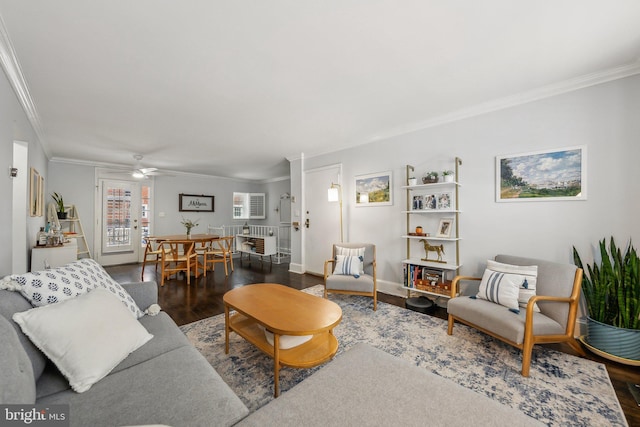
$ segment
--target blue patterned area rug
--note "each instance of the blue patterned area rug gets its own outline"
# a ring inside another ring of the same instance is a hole
[[[604,365],[538,346],[534,347],[530,377],[524,378],[520,373],[522,358],[520,351],[464,325],[456,324],[453,336],[448,336],[446,321],[380,302],[377,311],[372,311],[372,298],[330,294],[330,299],[340,305],[343,311],[343,321],[333,330],[340,344],[339,354],[359,342],[366,342],[388,353],[407,360],[434,373],[522,412],[550,426],[627,426],[626,421]],[[273,361],[235,333],[230,334],[230,355],[224,354],[224,315],[219,315],[180,327],[184,333],[252,412],[273,399]],[[280,371],[281,391],[285,392],[321,367],[306,370],[284,367]],[[322,285],[317,285],[304,291],[318,296],[322,296]],[[437,390],[425,390],[425,395],[417,398],[428,406],[429,393],[437,393]]]

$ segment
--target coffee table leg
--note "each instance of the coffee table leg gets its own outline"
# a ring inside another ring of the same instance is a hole
[[[274,334],[274,396],[276,399],[279,395],[279,371],[280,367],[279,360],[280,353],[279,344],[279,334]]]
[[[225,308],[225,354],[229,354],[229,308],[225,303],[224,310]]]

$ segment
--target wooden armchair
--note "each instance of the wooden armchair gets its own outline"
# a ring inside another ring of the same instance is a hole
[[[155,269],[157,273],[158,264],[161,263],[162,255],[162,250],[160,244],[156,241],[154,237],[148,236],[146,239],[146,244],[143,262],[141,274],[141,281],[144,281],[144,277],[145,267],[147,263],[151,263],[155,264]]]
[[[522,266],[538,265],[536,296],[529,298],[526,309],[522,308],[518,314],[505,310],[504,307],[489,301],[471,296],[457,296],[460,291],[460,282],[471,280],[478,281],[482,278],[463,276],[457,276],[452,283],[452,297],[448,303],[448,334],[452,335],[455,321],[468,325],[496,338],[523,351],[522,376],[529,376],[533,344],[565,342],[581,355],[585,353],[574,337],[574,332],[583,272],[580,268],[570,264],[563,264],[534,259],[503,255],[497,255],[495,260],[501,263]],[[536,304],[541,312],[533,311]]]
[[[324,298],[327,298],[327,293],[336,293],[356,295],[369,296],[373,298],[373,306],[374,312],[377,308],[376,248],[374,244],[366,243],[341,243],[333,245],[332,259],[325,261],[324,266]],[[337,256],[352,250],[356,250],[364,249],[364,253],[362,261],[364,273],[355,275],[336,272]]]
[[[190,284],[191,273],[194,272],[196,279],[198,276],[198,255],[195,251],[195,243],[191,240],[173,240],[169,241],[164,241],[160,243],[160,249],[162,252],[161,271],[162,277],[160,286],[164,286],[164,281],[172,275],[182,271],[186,274],[187,284]]]
[[[206,276],[209,265],[211,265],[213,272],[216,263],[224,263],[225,276],[228,276],[228,263],[232,273],[234,270],[232,252],[234,236],[224,236],[210,242],[210,244],[204,252],[204,275]]]

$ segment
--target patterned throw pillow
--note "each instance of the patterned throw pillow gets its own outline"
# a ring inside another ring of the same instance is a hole
[[[10,278],[20,292],[33,306],[38,307],[59,302],[79,296],[98,288],[102,288],[109,291],[122,301],[135,318],[141,318],[145,314],[140,310],[131,296],[116,282],[112,279],[102,266],[92,259],[85,258],[54,269],[33,272],[17,275],[11,275]]]
[[[349,248],[338,246],[336,246],[336,267],[334,270],[334,274],[352,274],[350,273],[337,273],[338,267],[337,263],[338,261],[338,256],[353,257],[359,257],[360,261],[357,268],[358,272],[354,273],[356,275],[360,275],[364,274],[364,262],[365,249],[364,247],[358,248]]]
[[[490,260],[488,260],[477,297],[497,303],[507,307],[512,311],[519,312],[519,307],[526,307],[529,299],[536,294],[537,272],[537,266],[520,266],[505,264]],[[540,311],[536,304],[533,311]]]
[[[363,256],[352,256],[336,255],[336,265],[334,270],[334,274],[339,275],[352,275],[357,278],[362,274]]]

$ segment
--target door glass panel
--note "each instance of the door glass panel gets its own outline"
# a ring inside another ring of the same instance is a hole
[[[147,239],[150,234],[152,216],[151,211],[151,186],[143,184],[141,188],[141,227],[142,229],[141,248],[145,248]]]
[[[131,184],[127,182],[109,181],[103,187],[103,207],[102,212],[103,216],[102,220],[103,228],[102,249],[104,253],[129,251],[133,250],[132,231],[131,215],[132,191]]]

